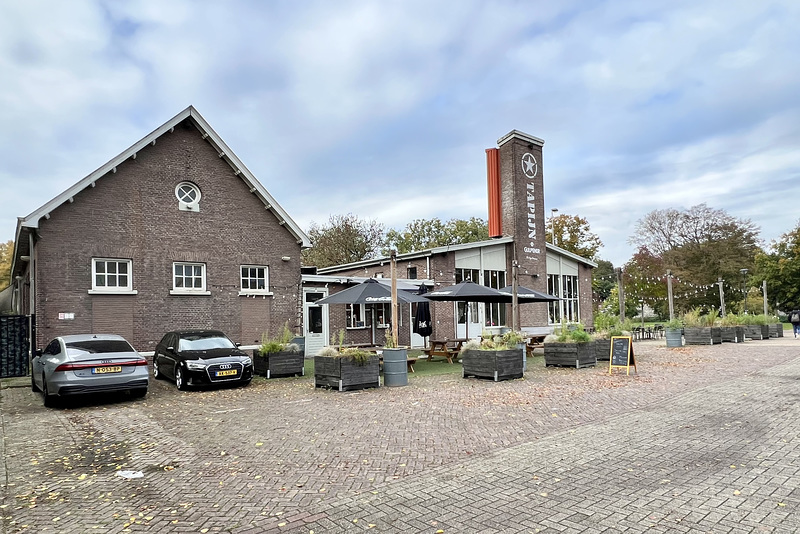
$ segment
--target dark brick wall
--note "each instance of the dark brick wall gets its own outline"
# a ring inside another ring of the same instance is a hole
[[[130,299],[134,305],[118,307],[120,315],[132,308],[133,339],[129,339],[139,351],[151,350],[164,332],[177,328],[220,328],[236,341],[249,344],[264,331],[273,336],[287,320],[292,330],[296,329],[301,249],[293,236],[249,189],[192,124],[185,122],[130,159],[74,197],[74,202],[62,205],[41,221],[37,246],[37,307],[39,344],[57,335],[92,331],[94,300],[108,297],[87,294],[91,286],[91,261],[92,257],[125,258],[133,259],[133,287],[139,294],[116,298]],[[208,296],[170,296],[172,285],[172,263],[176,261],[205,262]],[[239,297],[239,267],[244,264],[268,265],[272,297]],[[179,211],[174,189],[182,180],[194,182],[202,192],[199,213]],[[74,312],[75,320],[58,320],[59,312]],[[108,328],[114,322],[106,317],[102,322]],[[132,319],[120,317],[121,328]],[[290,262],[281,261],[282,256],[291,257]]]

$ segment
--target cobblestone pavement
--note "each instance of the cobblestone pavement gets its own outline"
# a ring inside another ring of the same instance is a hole
[[[152,532],[231,533],[428,532],[432,533],[551,532],[787,533],[799,531],[800,475],[800,340],[785,338],[718,346],[666,349],[661,342],[635,342],[638,375],[608,374],[607,366],[581,369],[545,368],[542,357],[530,358],[525,379],[496,383],[450,375],[411,377],[408,386],[343,393],[313,388],[312,377],[255,381],[249,388],[180,392],[167,382],[154,381],[145,400],[121,398],[79,401],[58,409],[44,409],[40,396],[23,387],[0,391],[4,461],[1,467],[3,532]],[[144,477],[129,479],[119,476],[120,471],[141,471]]]

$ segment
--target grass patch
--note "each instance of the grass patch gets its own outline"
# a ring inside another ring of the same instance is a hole
[[[434,358],[434,361],[429,362],[426,355],[420,350],[409,350],[408,355],[412,358],[417,358],[417,362],[414,365],[415,373],[408,373],[409,377],[416,377],[453,374],[461,375],[462,371],[462,367],[460,363],[449,364],[444,358]]]

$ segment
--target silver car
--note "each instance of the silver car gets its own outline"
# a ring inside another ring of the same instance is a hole
[[[65,335],[53,339],[43,351],[37,350],[31,361],[32,379],[32,390],[42,392],[45,406],[53,406],[59,399],[67,396],[94,393],[130,391],[132,396],[141,397],[146,395],[149,383],[149,378],[147,361],[122,336],[106,334]]]

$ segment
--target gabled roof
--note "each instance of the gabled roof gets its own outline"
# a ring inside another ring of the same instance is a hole
[[[279,220],[297,240],[301,247],[306,248],[311,246],[310,239],[282,208],[250,171],[233,152],[193,106],[189,106],[171,119],[93,172],[48,202],[25,217],[18,218],[15,243],[23,244],[27,250],[27,237],[30,231],[39,227],[39,221],[43,218],[48,218],[51,212],[66,202],[72,202],[76,194],[88,187],[94,187],[95,182],[109,173],[115,173],[117,167],[130,158],[135,159],[137,153],[152,144],[156,143],[157,139],[166,133],[173,131],[176,126],[188,119],[200,132],[203,138],[210,143],[218,153],[220,158],[225,160],[250,189]],[[15,253],[13,272],[17,270]]]

